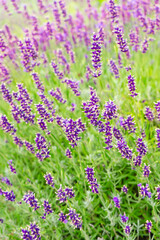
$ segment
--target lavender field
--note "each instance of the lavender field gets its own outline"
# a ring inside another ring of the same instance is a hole
[[[0,240],[73,240],[119,240],[123,239],[134,240],[160,240],[160,0],[76,0],[0,0]]]

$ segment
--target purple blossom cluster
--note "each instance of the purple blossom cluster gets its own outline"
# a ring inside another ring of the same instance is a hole
[[[113,133],[114,137],[118,140],[122,140],[123,138],[121,132],[120,134],[120,130],[119,130],[115,127],[113,127]]]
[[[126,216],[125,212],[124,215],[121,215],[120,213],[121,220],[124,224],[125,223],[130,219]]]
[[[131,229],[129,225],[128,225],[126,226],[125,226],[124,230],[127,235],[130,235]]]
[[[67,218],[67,214],[66,216],[62,211],[59,215],[59,221],[64,222],[62,223],[67,223],[68,222]]]
[[[146,143],[144,143],[142,138],[138,138],[137,143],[136,141],[137,147],[137,152],[138,152],[140,156],[145,156],[147,152],[147,148],[145,144]]]
[[[9,186],[12,186],[12,184],[8,178],[6,177],[1,177],[0,179],[1,181]]]
[[[117,141],[117,147],[123,158],[127,158],[125,159],[130,160],[132,159],[132,150],[130,149],[129,148],[124,140],[125,139],[120,139],[122,140]]]
[[[70,219],[72,223],[75,228],[80,229],[82,228],[82,220],[81,219],[74,209],[69,209],[69,215],[68,213],[69,219]]]
[[[115,78],[119,78],[119,71],[114,61],[112,60],[110,60],[110,64],[111,72],[114,74]]]
[[[150,121],[153,121],[154,117],[152,110],[148,107],[146,107],[145,110],[145,114],[146,118]]]
[[[16,197],[13,191],[12,190],[10,191],[3,191],[0,187],[0,195],[3,195],[4,196],[6,201],[9,201],[14,202]]]
[[[160,148],[160,129],[156,129],[156,134],[157,144],[157,148]]]
[[[53,89],[49,92],[51,96],[52,96],[56,99],[61,103],[63,104],[67,102],[65,101],[67,100],[63,99],[62,94],[60,88],[56,88],[55,92]]]
[[[51,64],[51,65],[54,70],[55,75],[59,78],[57,79],[63,79],[64,75],[63,72],[60,72],[58,66],[55,62],[56,61],[52,61]]]
[[[123,38],[122,29],[119,27],[115,27],[113,32],[116,34],[117,42],[118,46],[119,44],[120,51],[126,53],[126,55],[129,51],[126,40]]]
[[[128,188],[124,185],[123,185],[122,190],[126,195],[128,192]]]
[[[57,194],[57,199],[58,199],[60,203],[68,201],[67,200],[67,198],[71,198],[75,197],[75,195],[72,188],[65,187],[64,191],[61,186],[60,187],[57,191],[56,196]]]
[[[33,145],[29,142],[25,140],[24,143],[28,151],[32,153],[33,154],[35,154],[35,150]]]
[[[120,208],[120,199],[118,197],[114,197],[113,200],[115,204],[115,207]]]
[[[54,187],[54,183],[53,179],[54,179],[51,175],[50,173],[46,173],[46,175],[44,175],[45,181],[46,179],[46,184],[50,185],[53,189]]]
[[[135,92],[136,90],[134,77],[133,77],[130,75],[128,75],[128,87],[131,94],[130,95],[131,97],[135,97],[139,94]]]
[[[157,188],[156,186],[156,199],[159,200],[160,200],[160,187],[159,184]]]
[[[141,166],[142,162],[142,155],[137,155],[139,156],[136,156],[133,160],[135,166]]]
[[[2,130],[6,132],[12,134],[10,135],[14,135],[16,132],[16,130],[13,125],[10,124],[12,123],[10,123],[5,115],[1,115],[0,118],[0,128],[2,128]]]
[[[152,222],[148,220],[147,219],[145,226],[145,228],[149,231],[147,232],[151,232],[152,224]]]
[[[145,177],[149,177],[150,173],[151,173],[150,168],[150,166],[145,165],[143,169],[143,176]]]
[[[105,106],[104,104],[105,110],[104,108],[103,113],[102,115],[104,119],[109,120],[114,119],[112,118],[117,118],[117,107],[115,103],[114,105],[114,102],[110,100],[111,101],[106,102]]]
[[[24,195],[22,200],[26,203],[30,205],[29,206],[33,208],[33,211],[35,211],[39,208],[40,208],[38,204],[38,202],[36,198],[35,199],[35,194],[32,192],[28,192],[30,193],[27,193]]]
[[[48,201],[44,200],[43,205],[44,209],[44,213],[42,217],[40,218],[45,219],[46,219],[46,215],[48,215],[54,211],[52,210],[51,206]]]
[[[157,116],[159,121],[160,121],[160,102],[159,100],[156,104],[155,102],[155,108],[157,112]]]
[[[66,151],[66,156],[71,159],[72,158],[72,154],[69,148],[67,148]]]
[[[145,187],[140,183],[139,182],[138,187],[140,187],[140,194],[142,197],[143,198],[147,196],[149,197],[147,198],[151,198],[151,192],[149,192],[149,186],[147,183]]]
[[[77,146],[77,142],[80,138],[81,139],[78,135],[86,130],[85,128],[85,124],[83,124],[81,118],[80,118],[75,121],[72,120],[74,119],[64,119],[61,117],[58,116],[56,117],[57,123],[60,127],[61,126],[66,134],[66,136],[68,140],[73,148],[76,146]]]
[[[36,158],[37,157],[40,161],[44,161],[43,160],[50,157],[49,152],[47,145],[47,143],[44,137],[39,133],[37,133],[36,136],[35,140],[37,148]]]
[[[95,34],[94,32],[93,36],[93,40],[91,49],[92,51],[92,64],[95,70],[94,74],[93,72],[93,77],[98,77],[102,74],[101,65],[102,65],[101,62],[101,41],[100,36],[99,34]]]
[[[130,133],[134,133],[136,131],[135,122],[133,120],[135,119],[131,116],[128,116],[128,118],[122,122],[122,125],[124,129]]]
[[[45,89],[42,83],[39,78],[38,74],[35,72],[33,74],[32,72],[32,77],[36,85],[36,88],[42,93],[44,93],[44,89]]]
[[[16,170],[13,164],[13,160],[9,160],[8,162],[10,170],[12,173],[16,174]]]
[[[90,187],[93,193],[99,193],[98,189],[99,187],[99,183],[98,185],[97,180],[94,176],[94,169],[92,168],[87,167],[85,170],[86,174],[86,179],[87,177],[88,182],[90,185]]]
[[[66,83],[68,87],[72,90],[75,95],[76,96],[80,96],[81,92],[80,94],[79,87],[79,81],[74,81],[69,79],[65,79],[61,81],[63,82],[61,83]]]
[[[34,223],[30,223],[30,225],[25,229],[22,228],[21,230],[22,234],[22,239],[25,240],[41,240],[40,232],[40,228],[36,224],[34,221]]]

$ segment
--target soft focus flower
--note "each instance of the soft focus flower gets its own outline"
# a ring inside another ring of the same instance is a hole
[[[118,197],[114,197],[113,200],[115,204],[115,207],[120,208],[120,201]]]
[[[130,235],[131,230],[129,225],[128,225],[126,226],[125,226],[124,230],[127,235]]]
[[[119,130],[115,127],[113,127],[113,134],[116,139],[119,140],[123,139],[122,135]]]
[[[129,131],[129,133],[134,133],[136,131],[135,122],[133,120],[135,119],[131,116],[132,115],[128,116],[128,118],[122,122],[122,125],[125,130]]]
[[[12,184],[8,178],[7,177],[3,177],[1,178],[0,178],[2,182],[8,185],[8,186],[12,186]]]
[[[121,152],[122,157],[128,159],[126,160],[131,160],[132,158],[132,150],[130,150],[126,143],[122,138],[121,140],[117,142],[117,149],[118,147],[120,154]]]
[[[94,77],[98,77],[100,76],[102,72],[101,71],[101,64],[102,66],[101,61],[101,42],[99,36],[99,34],[95,34],[94,32],[93,36],[92,41],[93,39],[91,50],[92,48],[92,64],[95,70],[95,74],[94,72],[93,75]]]
[[[147,232],[151,232],[152,224],[152,222],[147,220],[145,226],[145,228],[149,231]]]
[[[142,160],[142,155],[137,155],[139,156],[135,156],[137,157],[133,159],[134,165],[137,166],[141,166]]]
[[[159,100],[156,104],[155,102],[155,108],[157,112],[158,119],[160,122],[160,102]]]
[[[160,129],[156,129],[156,134],[157,144],[157,148],[160,148]]]
[[[125,223],[127,222],[129,218],[127,217],[125,213],[123,214],[125,215],[121,215],[120,213],[121,220],[124,224]]]
[[[148,107],[147,106],[145,110],[145,114],[146,118],[150,121],[153,121],[154,117],[154,116],[151,109]]]
[[[138,155],[145,156],[147,152],[147,148],[145,144],[144,143],[142,138],[138,138],[137,143],[136,141],[137,147],[137,152],[140,154]]]
[[[143,169],[143,176],[145,177],[149,177],[150,172],[151,174],[150,167],[150,166],[145,165]]]
[[[97,180],[98,179],[94,178],[94,172],[93,168],[89,168],[88,166],[85,170],[86,174],[86,176],[90,185],[90,189],[91,188],[93,193],[99,193],[98,190],[99,186],[97,182]]]
[[[111,101],[106,102],[105,106],[104,104],[105,108],[103,111],[103,114],[102,115],[104,119],[109,120],[114,119],[112,118],[117,118],[117,107],[114,103],[114,102],[110,100]]]
[[[111,72],[115,75],[115,78],[119,78],[119,71],[114,61],[112,60],[111,59],[109,63],[110,63]]]
[[[125,185],[122,187],[122,190],[126,195],[128,191],[128,189]]]
[[[72,90],[75,96],[80,96],[81,92],[80,94],[79,87],[79,81],[74,81],[70,79],[65,78],[67,79],[62,80],[62,83],[66,83],[68,87]]]
[[[46,215],[47,215],[53,212],[52,208],[51,207],[51,206],[48,201],[44,200],[43,205],[44,209],[44,213],[42,217],[40,218],[45,219],[46,219]]]
[[[73,224],[75,228],[81,229],[82,227],[82,220],[81,219],[74,209],[69,209],[69,215],[68,213],[69,219],[72,221],[72,225]]]
[[[28,192],[30,193],[26,193],[23,197],[23,201],[30,205],[30,207],[32,207],[35,212],[38,208],[41,208],[38,206],[38,202],[36,198],[35,199],[35,194],[32,192]]]
[[[134,97],[138,95],[135,91],[136,91],[135,82],[134,78],[130,75],[128,77],[128,87],[131,94],[129,95],[133,97]]]
[[[8,161],[8,162],[10,170],[12,173],[16,174],[16,170],[13,165],[13,161],[11,160]]]
[[[62,211],[59,215],[59,221],[64,222],[62,223],[67,223],[68,222],[67,218],[67,214],[66,216]]]
[[[53,178],[50,173],[46,173],[46,175],[44,175],[45,181],[46,179],[46,184],[47,184],[54,188],[54,185]]]
[[[145,187],[140,183],[139,185],[138,183],[138,187],[140,187],[140,194],[143,198],[147,196],[149,197],[147,198],[151,198],[151,192],[149,192],[149,186],[147,183]]]
[[[156,195],[156,199],[159,200],[160,200],[160,186],[158,185],[159,186],[155,188],[157,192]]]

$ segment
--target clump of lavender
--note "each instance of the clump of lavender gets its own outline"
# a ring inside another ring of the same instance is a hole
[[[13,191],[2,191],[2,195],[4,195],[6,200],[9,201],[15,201],[16,196],[15,195]]]
[[[60,186],[59,190],[58,188],[56,195],[57,193],[57,199],[58,199],[60,203],[65,202],[67,201],[67,197],[70,198],[76,197],[75,196],[75,195],[72,188],[69,188],[67,187],[63,190],[61,186]]]
[[[146,53],[148,49],[149,46],[148,41],[146,38],[143,42],[142,47],[142,53]]]
[[[120,208],[120,199],[118,197],[114,197],[113,200],[115,204],[115,207]]]
[[[115,127],[113,127],[113,134],[116,139],[119,140],[123,139],[122,135],[119,130]]]
[[[64,83],[66,83],[68,87],[72,90],[75,96],[80,96],[81,92],[80,94],[79,87],[79,81],[74,81],[69,79],[65,79],[61,82]]]
[[[46,175],[44,175],[45,181],[46,179],[46,184],[50,185],[53,189],[54,187],[54,183],[53,179],[54,179],[51,175],[50,173],[46,173]]]
[[[81,219],[74,209],[69,209],[69,213],[68,214],[69,218],[72,222],[72,224],[73,224],[75,228],[80,229],[82,228],[82,220]]]
[[[129,225],[128,225],[126,226],[125,226],[124,230],[127,235],[130,235],[131,230]]]
[[[72,158],[72,156],[71,152],[69,148],[67,148],[66,151],[66,155],[68,158]]]
[[[138,155],[145,156],[147,152],[147,148],[145,144],[144,143],[142,138],[138,138],[137,143],[136,141],[137,147],[137,152],[140,154]]]
[[[4,129],[2,130],[9,133],[12,135],[14,135],[16,132],[16,128],[15,130],[14,126],[11,125],[8,120],[6,116],[5,115],[1,115],[0,118],[0,128]]]
[[[21,229],[22,235],[22,239],[27,240],[41,240],[40,232],[40,228],[35,224],[37,223],[30,223],[30,225],[25,229]]]
[[[16,174],[16,170],[13,165],[13,160],[9,160],[8,162],[10,170],[12,173]]]
[[[40,218],[45,219],[46,219],[46,215],[47,215],[53,212],[52,208],[51,207],[51,206],[48,201],[44,200],[43,205],[44,209],[44,213],[42,217]]]
[[[151,232],[152,224],[152,222],[147,220],[145,226],[145,228],[149,231],[147,232]]]
[[[30,193],[27,193],[24,195],[22,200],[28,204],[31,205],[29,206],[33,208],[33,211],[35,211],[39,208],[41,207],[38,206],[38,202],[36,198],[35,199],[35,194],[32,192],[28,192]]]
[[[115,76],[116,79],[119,78],[119,71],[114,61],[112,60],[110,60],[110,65],[111,71]]]
[[[135,82],[134,78],[130,75],[128,77],[128,87],[131,94],[130,95],[131,97],[135,97],[139,94],[134,91],[136,91]]]
[[[151,174],[150,167],[150,166],[145,165],[143,169],[143,176],[145,177],[149,177],[150,172]]]
[[[0,178],[2,182],[8,185],[8,186],[12,186],[12,184],[8,178],[7,177],[3,177],[1,178]]]
[[[121,215],[120,213],[121,220],[124,224],[125,223],[130,219],[126,216],[125,212],[124,215]]]
[[[156,129],[156,134],[157,144],[157,148],[160,148],[160,129]]]
[[[37,104],[36,107],[38,112],[42,119],[44,119],[48,121],[49,122],[53,122],[53,116],[49,113],[47,112],[45,106],[42,104]]]
[[[156,195],[156,199],[159,200],[160,200],[160,186],[158,185],[159,186],[155,188],[157,192]]]
[[[92,168],[87,167],[85,170],[87,179],[88,179],[88,183],[90,184],[90,188],[91,188],[93,193],[99,193],[98,190],[99,186],[97,182],[97,180],[98,179],[94,178],[94,169]]]
[[[51,65],[54,70],[55,75],[59,78],[57,79],[63,79],[64,75],[62,71],[61,73],[58,68],[58,65],[54,62],[56,61],[52,61],[51,64]]]
[[[128,118],[122,122],[122,125],[125,130],[129,131],[129,133],[134,133],[136,131],[135,122],[133,120],[135,119],[131,116],[128,116]]]
[[[11,95],[10,92],[7,88],[5,84],[1,84],[1,89],[2,95],[4,100],[10,104],[14,104],[13,103],[12,93]]]
[[[122,191],[126,194],[128,193],[128,189],[125,185],[122,187]]]
[[[117,142],[117,149],[118,147],[120,154],[121,152],[122,157],[128,159],[126,160],[131,160],[132,158],[132,150],[130,150],[125,141],[123,139]]]
[[[137,166],[141,166],[142,162],[142,155],[137,155],[139,156],[135,156],[137,157],[133,159],[134,165]]]
[[[129,51],[126,40],[124,40],[122,32],[122,29],[119,27],[115,27],[113,32],[116,34],[117,38],[117,43],[119,46],[121,52],[125,52],[127,55]]]
[[[38,74],[35,72],[36,73],[32,73],[32,76],[34,81],[36,85],[36,88],[42,93],[44,93],[44,87],[42,83],[39,78]]]
[[[102,73],[101,68],[101,43],[99,35],[94,33],[93,36],[92,41],[93,39],[91,50],[92,48],[92,64],[95,70],[94,74],[93,72],[93,77],[99,77],[101,74]]]
[[[74,103],[71,104],[72,106],[70,109],[71,112],[74,112],[76,107],[76,104]]]
[[[109,150],[114,146],[111,145],[112,141],[112,136],[111,129],[112,129],[110,125],[110,122],[106,122],[108,123],[105,123],[104,130],[105,128],[104,132],[105,136],[105,144],[106,144],[108,145],[104,148],[108,150]]]
[[[24,146],[23,145],[23,140],[22,140],[16,136],[13,136],[13,139],[14,143],[20,147]]]
[[[25,144],[28,151],[34,154],[35,154],[34,146],[30,143],[28,141],[24,141],[24,145]]]
[[[150,121],[153,121],[154,117],[152,110],[148,107],[147,106],[145,110],[145,114],[146,118]]]
[[[149,197],[147,198],[151,198],[151,192],[149,192],[149,186],[147,183],[145,187],[140,183],[139,185],[138,183],[138,187],[140,187],[140,194],[142,197],[143,198],[147,196]]]
[[[104,104],[105,110],[104,108],[103,113],[102,115],[104,119],[109,120],[114,119],[112,118],[117,118],[117,107],[115,103],[114,105],[114,102],[110,100],[111,101],[106,102],[105,106]]]
[[[109,10],[111,14],[112,22],[117,22],[118,13],[117,10],[117,6],[116,8],[115,4],[113,0],[110,0],[109,3]]]
[[[46,142],[45,138],[39,133],[36,134],[36,138],[35,140],[38,151],[37,150],[36,156],[40,161],[44,161],[43,160],[50,157],[48,148]]]
[[[95,90],[92,90],[94,89],[90,87],[90,101],[84,102],[83,103],[83,107],[84,113],[85,113],[87,118],[90,119],[90,123],[95,126],[99,125],[98,124],[99,110],[99,106],[98,101],[99,103],[99,98],[98,98]]]
[[[160,122],[160,102],[159,100],[156,104],[155,102],[155,108],[157,112],[158,119]]]
[[[67,214],[66,216],[62,211],[60,214],[59,212],[59,221],[64,222],[62,223],[67,223],[68,222],[67,218]]]
[[[53,89],[50,91],[49,92],[51,96],[52,96],[60,102],[60,103],[64,104],[67,102],[65,101],[67,100],[63,99],[62,94],[60,88],[56,88],[55,92]]]

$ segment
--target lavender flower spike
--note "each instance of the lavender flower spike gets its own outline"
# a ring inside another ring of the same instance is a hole
[[[145,226],[145,228],[149,231],[147,232],[151,232],[152,224],[152,222],[147,220]]]
[[[115,204],[115,207],[120,208],[120,201],[118,197],[114,197],[113,200]]]
[[[103,110],[103,114],[102,114],[104,119],[109,120],[114,119],[112,118],[117,118],[117,106],[115,105],[113,101],[109,100],[104,106],[105,106],[105,110]]]
[[[160,129],[156,129],[156,133],[157,143],[157,148],[160,148]]]
[[[97,180],[98,179],[94,178],[94,172],[93,168],[86,167],[88,168],[85,169],[86,175],[86,176],[90,185],[90,189],[91,188],[93,193],[100,193],[98,191],[99,185],[97,184]]]
[[[128,77],[128,87],[131,94],[129,95],[132,97],[136,97],[138,94],[134,91],[136,91],[135,82],[134,78],[130,75]]]
[[[158,119],[160,122],[160,102],[159,100],[156,104],[155,102],[155,108],[157,112]]]
[[[147,106],[145,110],[145,114],[146,118],[150,121],[153,121],[154,117],[152,110],[148,107]]]

